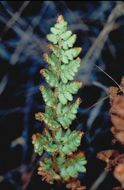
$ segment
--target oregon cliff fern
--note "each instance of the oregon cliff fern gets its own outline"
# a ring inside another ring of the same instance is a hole
[[[81,102],[80,98],[74,100],[72,95],[76,94],[81,87],[82,83],[78,81],[74,81],[75,75],[80,65],[80,59],[78,56],[81,51],[81,47],[73,47],[76,40],[76,35],[71,32],[68,28],[67,23],[61,15],[57,19],[57,21],[54,26],[50,29],[51,33],[47,35],[47,40],[51,43],[49,46],[51,50],[50,54],[45,53],[44,56],[45,61],[48,63],[48,67],[41,70],[41,74],[45,77],[47,84],[46,86],[40,86],[40,90],[45,103],[45,112],[43,113],[40,112],[35,115],[36,119],[45,124],[42,134],[38,133],[32,136],[32,144],[33,142],[35,152],[41,155],[46,151],[49,154],[40,163],[38,170],[38,174],[42,176],[42,180],[44,180],[51,184],[54,183],[54,180],[58,180],[65,181],[78,176],[79,172],[84,172],[86,171],[85,167],[86,161],[84,153],[81,151],[77,151],[80,144],[83,133],[79,131],[73,130],[73,132],[70,128],[72,122],[76,117],[77,111],[79,106]]]

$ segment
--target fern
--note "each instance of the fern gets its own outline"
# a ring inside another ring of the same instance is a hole
[[[51,50],[50,54],[45,53],[44,56],[45,61],[48,63],[48,68],[41,70],[41,74],[45,77],[45,79],[48,84],[47,86],[41,86],[40,89],[43,99],[46,105],[44,114],[40,112],[35,115],[36,119],[45,124],[45,127],[42,134],[33,135],[33,142],[35,152],[42,156],[43,151],[49,152],[49,157],[41,161],[38,171],[39,175],[41,175],[43,180],[45,180],[49,183],[54,183],[54,180],[61,180],[65,181],[70,178],[77,177],[79,172],[84,172],[86,171],[85,167],[86,161],[84,153],[78,151],[78,147],[80,146],[82,135],[83,133],[75,130],[71,131],[70,127],[77,114],[78,108],[81,102],[80,98],[77,98],[77,100],[73,100],[73,95],[76,94],[81,87],[82,83],[78,81],[74,81],[75,74],[77,72],[81,62],[80,58],[78,56],[81,51],[81,47],[73,47],[76,40],[76,35],[71,33],[73,32],[68,29],[68,25],[63,16],[59,16],[54,26],[50,28],[51,33],[47,35],[48,41],[52,43],[49,46]]]

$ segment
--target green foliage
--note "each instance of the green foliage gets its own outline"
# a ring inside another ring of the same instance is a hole
[[[47,107],[46,107],[43,120],[44,120],[44,121],[48,126],[51,130],[55,130],[59,128],[60,126],[58,122],[54,119],[53,110],[51,108]]]
[[[67,91],[71,94],[76,94],[80,87],[81,87],[82,83],[77,81],[73,81],[75,82],[71,82],[67,84],[65,84],[61,83],[59,87],[60,93],[64,93],[64,91]]]
[[[44,57],[45,61],[51,66],[53,70],[57,71],[59,59],[58,58],[53,52],[50,57],[46,52],[44,55]]]
[[[62,138],[61,148],[60,148],[62,153],[65,153],[63,154],[68,155],[73,152],[77,150],[77,149],[80,144],[81,139],[82,135],[82,133],[78,131],[75,131],[75,130],[71,132],[69,129],[68,129]]]
[[[62,40],[66,41],[67,40],[71,37],[72,33],[73,32],[69,30],[65,32],[60,35]]]
[[[73,47],[74,44],[76,40],[76,35],[74,33],[70,38],[64,41],[62,41],[62,45],[63,49],[67,50],[68,48]]]
[[[62,62],[66,64],[70,63],[68,62],[70,61],[77,57],[80,53],[81,52],[81,48],[77,47],[76,48],[72,48],[68,50],[64,51],[62,51]],[[74,63],[70,65],[72,66],[74,65],[78,62],[77,61],[79,62],[81,60],[78,59],[75,63],[75,59],[73,62]]]
[[[46,107],[45,112],[46,113],[42,113],[40,112],[36,114],[35,113],[35,118],[40,121],[42,122],[43,120],[44,122],[47,126],[49,128],[52,130],[55,130],[59,128],[60,127],[59,123],[55,120],[53,116],[53,112],[51,108],[50,107]]]
[[[75,130],[71,131],[70,127],[77,114],[78,108],[81,102],[80,97],[73,101],[73,95],[76,94],[81,87],[82,83],[78,81],[74,81],[74,77],[77,72],[81,62],[80,58],[78,57],[81,51],[81,47],[73,47],[76,40],[76,34],[72,34],[72,31],[69,30],[67,23],[62,16],[58,16],[57,23],[50,29],[51,33],[47,35],[47,38],[50,43],[49,47],[51,50],[50,54],[45,53],[44,56],[45,61],[48,63],[48,67],[41,70],[41,73],[44,77],[49,86],[40,86],[40,90],[42,94],[43,99],[45,103],[45,109],[44,113],[38,112],[40,113],[35,114],[36,119],[45,124],[42,134],[34,135],[32,143],[33,143],[35,152],[42,156],[43,151],[49,152],[49,157],[40,162],[40,166],[38,170],[39,175],[41,175],[43,180],[45,180],[49,183],[53,183],[55,179],[56,180],[65,180],[71,177],[77,177],[79,172],[85,172],[85,166],[86,162],[84,154],[78,151],[78,147],[80,146],[82,135],[83,133]]]
[[[53,93],[51,89],[47,87],[43,86],[40,86],[40,90],[42,93],[43,98],[47,106],[54,106],[55,102],[55,98]]]
[[[65,160],[62,158],[60,158],[56,161],[58,161],[59,169],[60,169],[60,173],[62,177],[64,180],[68,180],[71,177],[77,177],[78,173],[81,172],[86,172],[86,169],[84,165],[87,163],[85,159],[85,157],[83,153],[81,152],[74,154],[73,157],[69,157]]]
[[[59,93],[58,97],[60,102],[63,104],[66,104],[68,100],[69,101],[72,101],[73,99],[72,93],[73,94],[75,94],[76,91],[78,91],[78,85],[74,87],[74,86],[69,84],[67,85],[61,85],[59,89],[60,90]]]
[[[34,151],[40,155],[42,155],[44,147],[44,146],[47,142],[47,141],[46,137],[44,137],[40,134],[39,133],[32,136],[32,140],[33,138],[32,142],[34,146]]]
[[[60,85],[58,87],[59,92],[58,95],[59,100],[62,104],[66,104],[69,99],[70,102],[73,98],[72,94],[76,94],[80,87],[81,87],[82,83],[77,81],[75,82],[71,82],[66,84],[60,83]]]
[[[40,155],[42,155],[43,151],[44,150],[45,150],[49,153],[53,153],[57,151],[58,150],[58,146],[55,144],[51,135],[49,132],[50,131],[45,130],[43,135],[42,135],[38,133],[33,135],[32,140],[33,138],[32,142],[34,145],[34,151]]]
[[[46,69],[44,69],[43,68],[42,73],[46,80],[48,84],[52,87],[57,87],[58,85],[58,81],[59,83],[58,79],[57,74],[56,76],[56,72],[55,74],[52,70],[48,69],[50,70]]]
[[[55,139],[57,143],[60,142],[63,135],[62,128],[61,128],[58,130],[57,131],[55,135]]]
[[[58,44],[56,43],[60,40],[59,39],[56,35],[52,34],[48,34],[50,35],[47,35],[47,39],[54,44]]]
[[[48,171],[52,169],[53,167],[53,163],[51,159],[49,158],[45,158],[43,162],[40,162],[40,166],[46,170]]]
[[[77,113],[77,111],[80,101],[80,99],[76,99],[78,100],[74,103],[70,105],[64,106],[65,107],[61,106],[61,103],[58,104],[57,119],[64,128],[67,129],[72,122],[75,118]]]
[[[75,73],[77,72],[80,65],[80,59],[78,58],[75,60],[70,61],[67,65],[62,65],[61,68],[61,75],[60,76],[63,83],[67,83],[69,79],[70,81],[74,79]]]
[[[43,179],[41,180],[44,180],[51,184],[53,184],[54,180],[60,180],[60,177],[54,170],[53,162],[51,158],[45,158],[44,160],[40,162],[40,165],[38,169],[38,174],[41,175],[42,175]]]

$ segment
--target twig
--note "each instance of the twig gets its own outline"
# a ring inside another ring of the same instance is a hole
[[[8,29],[12,27],[12,26],[18,19],[24,10],[28,5],[30,2],[31,1],[24,1],[24,2],[18,11],[14,14],[13,15],[10,19],[6,24],[6,27],[3,29],[1,37],[2,35],[3,37],[3,33],[4,35],[6,31],[7,32]]]
[[[115,22],[117,18],[124,14],[124,3],[119,1],[115,7],[110,14],[106,23],[104,27],[92,45],[85,56],[82,60],[83,63],[77,76],[78,79],[82,79],[82,73],[84,73],[84,67],[86,67],[85,69],[85,73],[87,69],[87,79],[86,77],[85,81],[89,81],[88,80],[90,76],[95,62],[98,58],[99,57],[102,50],[107,39],[109,34],[112,30],[116,29],[118,25]],[[90,64],[86,66],[86,65],[89,61],[90,63]]]
[[[108,171],[106,171],[104,170],[93,184],[90,189],[91,190],[97,190],[97,189],[99,186],[104,180],[107,176],[108,175]]]

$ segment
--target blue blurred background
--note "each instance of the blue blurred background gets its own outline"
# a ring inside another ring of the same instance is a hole
[[[37,111],[42,111],[44,107],[44,103],[38,87],[45,82],[39,71],[47,65],[43,59],[43,53],[48,51],[48,43],[45,37],[54,23],[58,15],[62,14],[68,22],[71,30],[78,35],[76,45],[81,46],[83,50],[81,54],[82,63],[76,79],[84,82],[84,85],[77,95],[81,97],[82,101],[77,117],[73,124],[74,129],[85,131],[85,136],[83,137],[80,149],[85,150],[88,162],[86,174],[80,174],[79,178],[83,184],[87,185],[87,189],[89,190],[94,182],[95,182],[104,170],[105,164],[96,158],[97,152],[114,147],[111,143],[112,137],[110,130],[111,124],[109,116],[109,101],[106,89],[110,86],[117,86],[124,74],[124,14],[124,3],[121,1],[0,1],[0,190],[30,190],[34,189],[41,190],[51,190],[60,189],[64,190],[66,186],[57,184],[51,185],[42,182],[36,171],[39,158],[33,152],[33,147],[31,141],[31,137],[33,133],[42,131],[43,126],[35,120],[34,115]],[[107,176],[101,183],[97,189],[100,190],[111,190],[113,186],[118,184],[111,172]]]

